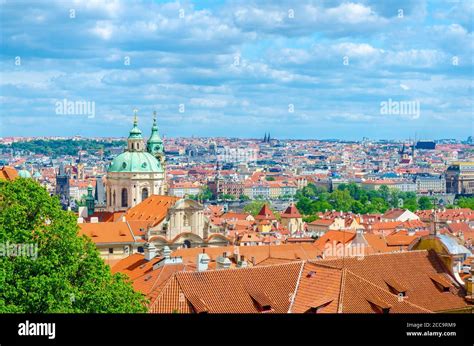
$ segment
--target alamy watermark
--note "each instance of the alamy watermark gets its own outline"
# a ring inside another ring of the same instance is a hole
[[[354,257],[360,260],[364,259],[366,247],[363,243],[359,244],[350,244],[344,245],[339,242],[334,241],[332,242],[327,242],[324,247],[324,251],[323,252],[324,258],[333,257]]]
[[[420,103],[418,100],[406,101],[399,101],[393,100],[390,98],[386,101],[382,101],[380,104],[380,114],[385,115],[395,115],[410,116],[414,119],[418,119],[420,115]]]
[[[0,257],[18,257],[22,256],[25,257],[29,257],[36,260],[38,256],[38,244],[34,243],[30,244],[21,244],[11,243],[7,241],[6,243],[0,243]]]
[[[63,100],[59,100],[55,102],[55,108],[56,106],[55,113],[58,115],[87,115],[89,119],[95,117],[95,101],[87,101],[83,100],[79,101],[72,101],[65,98]]]
[[[218,149],[218,161],[230,163],[242,163],[253,162],[258,159],[258,150],[254,148],[233,148],[227,146]]]

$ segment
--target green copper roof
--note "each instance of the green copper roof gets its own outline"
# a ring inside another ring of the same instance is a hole
[[[24,178],[31,178],[31,174],[27,170],[23,169],[18,172],[19,177]]]
[[[147,151],[153,154],[159,153],[163,153],[163,142],[159,134],[158,128],[156,120],[156,112],[154,112],[154,114],[152,130],[150,137],[147,142]]]
[[[155,113],[153,120],[152,130],[149,140],[148,138],[148,143],[162,143],[162,140],[159,134],[159,132],[156,120],[156,115]]]
[[[108,172],[134,172],[163,173],[164,171],[161,165],[157,159],[151,154],[147,152],[124,152],[116,157],[112,162],[108,169]]]
[[[142,133],[140,129],[138,127],[138,122],[137,117],[135,114],[134,120],[133,127],[130,131],[129,137],[127,138],[131,139],[129,138],[137,139],[141,139],[142,137]]]

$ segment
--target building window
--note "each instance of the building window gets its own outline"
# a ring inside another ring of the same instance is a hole
[[[126,188],[124,188],[122,189],[121,198],[121,206],[124,207],[128,207],[128,192]]]
[[[114,253],[114,249],[113,248],[109,248],[109,254],[113,254]]]
[[[116,193],[114,189],[113,194],[113,206],[117,205],[116,204]]]
[[[142,201],[146,199],[147,197],[148,199],[148,190],[147,188],[143,188],[142,191]]]

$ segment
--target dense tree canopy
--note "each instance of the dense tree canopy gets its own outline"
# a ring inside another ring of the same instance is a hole
[[[39,139],[26,142],[16,142],[11,144],[11,146],[4,145],[0,145],[0,149],[12,148],[14,150],[24,150],[24,151],[56,157],[66,155],[76,155],[79,150],[95,150],[104,149],[106,154],[111,147],[118,147],[127,145],[125,141],[114,141],[110,142],[106,141],[80,140],[70,140],[66,139],[52,140],[43,140]]]
[[[205,186],[201,191],[199,194],[195,195],[189,196],[190,199],[201,201],[208,201],[213,199],[213,195],[209,187]]]
[[[62,210],[57,198],[49,196],[46,190],[31,179],[17,179],[12,182],[0,181],[0,245],[3,251],[0,261],[0,312],[56,313],[60,312],[109,313],[146,312],[145,301],[141,294],[135,292],[125,277],[120,274],[111,274],[109,267],[102,261],[94,244],[86,236],[79,237],[75,214]],[[28,244],[37,246],[37,256],[18,256],[6,251],[8,245],[20,244],[24,247]]]
[[[265,203],[266,204],[268,205],[272,211],[276,219],[278,220],[280,219],[280,215],[275,209],[271,207],[271,204],[265,201],[255,200],[246,205],[244,208],[244,211],[251,214],[251,215],[255,217],[260,211]]]
[[[297,207],[304,215],[313,215],[318,212],[324,212],[325,210],[350,211],[361,214],[372,213],[383,213],[389,209],[398,207],[408,209],[412,211],[419,209],[431,209],[433,205],[429,197],[420,197],[419,200],[414,192],[402,192],[394,189],[390,189],[384,185],[377,190],[365,190],[353,183],[348,184],[341,184],[334,192],[328,192],[323,188],[310,184],[302,189],[297,191],[296,197],[297,201]]]
[[[461,197],[458,201],[458,206],[462,208],[469,208],[474,210],[474,197]]]

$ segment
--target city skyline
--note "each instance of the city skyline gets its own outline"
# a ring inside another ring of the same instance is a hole
[[[2,4],[1,64],[2,120],[0,136],[48,136],[119,137],[128,129],[133,118],[133,109],[138,108],[140,127],[145,133],[152,123],[152,111],[157,110],[160,133],[167,137],[220,137],[261,138],[265,132],[278,139],[325,139],[360,140],[364,137],[375,139],[435,139],[452,138],[464,140],[473,133],[473,36],[471,18],[474,5],[469,1],[448,2],[424,1],[380,2],[365,0],[351,2],[335,1],[274,4],[270,2],[136,2],[132,4],[120,1],[98,2],[6,2]],[[94,113],[58,111],[58,103],[87,101]],[[384,104],[395,104],[397,108],[384,108]]]

